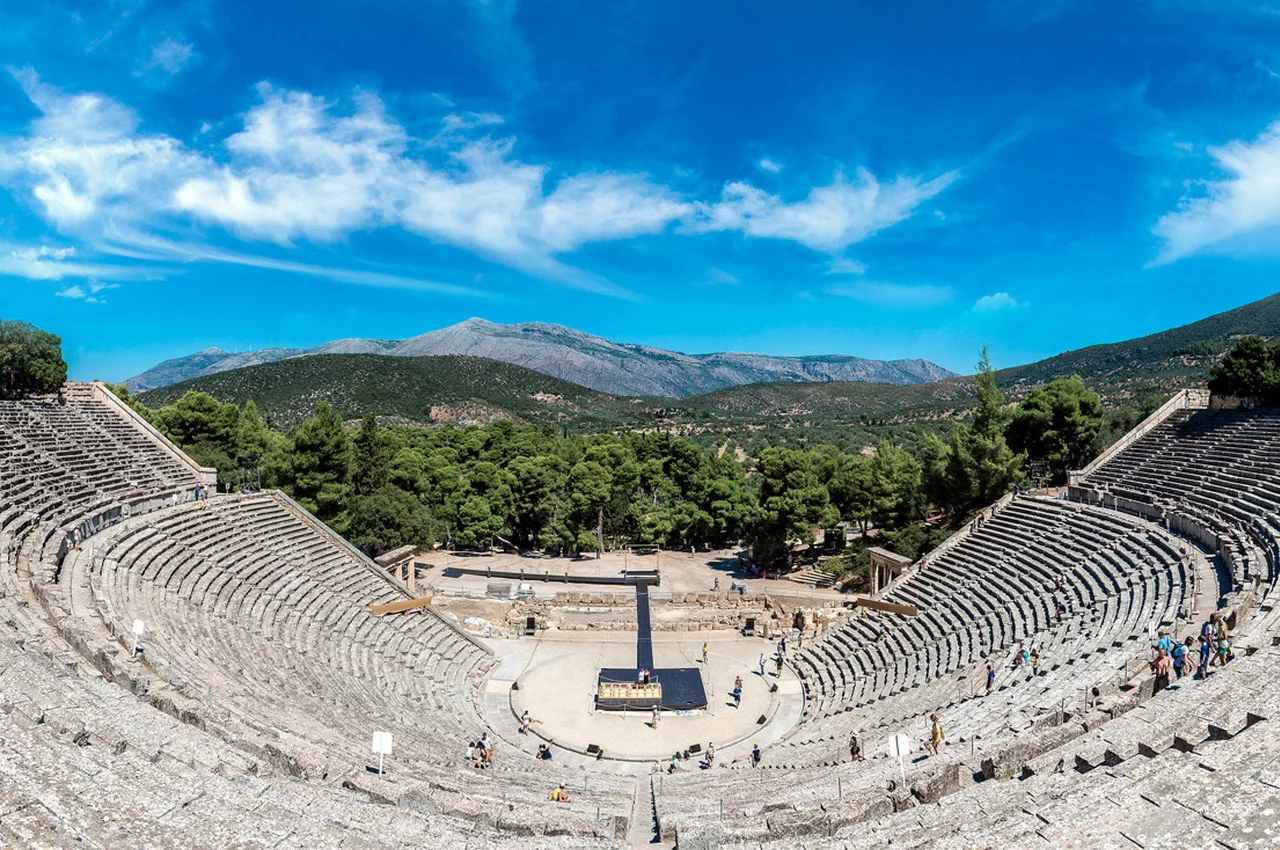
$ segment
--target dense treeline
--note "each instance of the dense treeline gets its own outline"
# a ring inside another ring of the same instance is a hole
[[[522,551],[587,554],[630,542],[670,547],[750,545],[759,564],[777,563],[821,532],[838,546],[846,539],[842,527],[881,529],[903,554],[920,555],[938,536],[915,526],[935,508],[954,523],[1023,480],[1028,456],[1046,464],[1056,477],[1088,458],[1103,420],[1099,399],[1076,378],[1055,382],[1033,392],[1017,411],[1008,409],[984,350],[975,380],[979,403],[971,423],[950,423],[946,433],[927,432],[915,448],[883,440],[872,450],[850,450],[832,444],[766,446],[741,461],[725,446],[704,446],[662,433],[568,435],[549,428],[501,422],[483,427],[428,429],[404,426],[381,427],[369,416],[354,430],[324,400],[287,435],[271,429],[250,400],[242,408],[192,391],[173,404],[151,411],[121,389],[119,394],[203,464],[217,467],[223,487],[280,487],[354,542],[375,551],[437,541],[464,548],[512,547]]]
[[[1259,405],[1268,406],[1280,405],[1280,340],[1270,344],[1258,336],[1247,336],[1239,339],[1223,358],[1211,367],[1208,389],[1215,395],[1234,397]]]
[[[27,323],[0,319],[0,399],[13,399],[33,394],[53,392],[63,385],[67,377],[67,367],[61,352],[61,338]]]

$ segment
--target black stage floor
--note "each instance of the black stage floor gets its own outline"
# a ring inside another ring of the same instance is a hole
[[[650,610],[647,584],[637,584],[636,589],[637,615],[637,668],[653,670],[654,665],[652,645]]]
[[[668,710],[684,710],[707,707],[707,699],[702,680],[700,669],[696,668],[678,668],[650,669],[652,680],[662,685],[662,708]],[[599,683],[617,682],[628,683],[637,683],[638,670],[634,668],[601,668]]]

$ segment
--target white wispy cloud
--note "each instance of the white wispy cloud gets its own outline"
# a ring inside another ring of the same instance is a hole
[[[773,174],[778,174],[782,169],[782,165],[767,157],[762,157],[757,163],[757,167],[761,170]]]
[[[958,177],[954,171],[929,180],[902,175],[884,184],[865,168],[858,168],[852,181],[839,174],[831,185],[812,189],[804,200],[790,202],[742,181],[726,184],[719,202],[695,204],[699,217],[688,225],[694,231],[735,230],[751,236],[795,241],[816,250],[839,251],[909,217],[921,203],[937,195]]]
[[[0,243],[0,276],[18,277],[38,281],[57,281],[69,278],[139,279],[146,276],[146,272],[135,268],[91,261],[83,261],[76,258],[76,250],[72,247],[54,247],[46,245],[24,245]]]
[[[1027,306],[1025,302],[1016,299],[1006,292],[1001,291],[982,296],[976,300],[972,308],[974,312],[987,313],[1018,309]]]
[[[898,307],[926,307],[937,306],[949,303],[955,297],[949,286],[933,284],[903,284],[879,281],[858,281],[853,283],[827,287],[823,290],[827,295],[849,298],[881,306]]]
[[[106,299],[102,293],[117,288],[119,284],[107,283],[92,279],[83,284],[75,284],[67,287],[55,293],[57,297],[63,297],[94,304],[105,303]]]
[[[699,286],[736,286],[740,283],[740,279],[736,275],[717,267],[712,267],[708,271],[705,277],[693,284]]]
[[[827,269],[827,274],[832,275],[860,275],[865,274],[867,270],[865,265],[859,261],[844,257],[835,257],[830,262]]]
[[[1253,141],[1237,140],[1207,150],[1223,177],[1194,184],[1194,191],[1183,197],[1178,209],[1161,216],[1153,231],[1164,242],[1153,264],[1165,264],[1193,254],[1212,252],[1227,253],[1276,252],[1280,245],[1280,123],[1278,119]]]
[[[359,91],[341,102],[261,83],[256,104],[237,121],[201,122],[201,150],[168,135],[143,131],[137,113],[103,94],[62,92],[26,69],[9,69],[41,114],[24,133],[0,140],[0,183],[26,198],[57,231],[91,250],[156,261],[183,260],[178,233],[203,246],[205,227],[213,225],[245,242],[271,243],[288,250],[302,242],[333,243],[361,231],[391,227],[474,252],[518,270],[578,288],[624,298],[635,296],[592,272],[571,266],[562,259],[585,245],[660,233],[677,222],[684,232],[737,231],[747,237],[791,240],[819,251],[837,252],[903,220],[956,179],[954,171],[927,180],[903,175],[884,182],[862,168],[793,202],[736,180],[725,185],[718,201],[693,200],[642,173],[607,170],[568,172],[518,158],[515,138],[486,135],[503,122],[497,114],[450,111],[433,137],[415,139],[372,92]],[[294,272],[370,282],[370,272],[299,263]],[[201,261],[238,262],[231,257],[281,264],[256,252],[203,250]],[[861,265],[837,258],[831,269],[862,273]],[[176,238],[156,241],[141,234],[171,232]],[[218,139],[221,126],[237,128]]]
[[[197,54],[192,44],[180,38],[164,35],[157,43],[152,46],[148,60],[134,70],[137,77],[157,75],[166,78],[175,76],[191,65]]]

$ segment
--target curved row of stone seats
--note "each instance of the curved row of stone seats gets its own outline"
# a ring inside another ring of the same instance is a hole
[[[985,661],[991,659],[1002,694],[958,728],[958,740],[1028,724],[1049,710],[1059,711],[1064,699],[1077,706],[1083,689],[1123,679],[1133,656],[1146,650],[1141,640],[1154,624],[1170,624],[1178,615],[1190,577],[1179,543],[1159,530],[1120,515],[1056,501],[1021,498],[1011,503],[979,529],[890,592],[886,599],[918,606],[918,618],[872,615],[853,618],[795,656],[793,663],[804,683],[807,697],[806,719],[787,741],[766,753],[765,762],[791,766],[819,760],[839,760],[850,732],[871,730],[924,716],[940,707],[957,705],[985,692]],[[1010,650],[1021,640],[1038,649],[1044,675],[1004,695],[1005,688],[1028,679],[1025,671],[1009,669]],[[1054,612],[1055,596],[1066,604],[1067,615],[1059,623]],[[1064,577],[1064,593],[1054,590],[1059,577]]]
[[[840,824],[826,836],[803,838],[806,848],[941,847],[1189,847],[1258,848],[1275,846],[1280,819],[1280,775],[1273,763],[1280,746],[1280,698],[1274,686],[1274,671],[1280,662],[1280,650],[1268,645],[1249,657],[1242,656],[1204,681],[1184,680],[1104,723],[1094,724],[1065,743],[1024,758],[1010,758],[992,778],[1013,774],[1013,781],[985,781],[921,806],[917,799],[901,799],[902,810],[851,826]],[[755,832],[724,829],[716,837],[716,847],[776,850],[795,845],[795,838],[761,840]]]
[[[113,527],[66,560],[58,590],[89,645],[96,622],[128,645],[130,624],[139,618],[147,624],[144,657],[155,675],[154,691],[192,708],[206,729],[255,751],[269,749],[286,754],[292,769],[303,776],[337,778],[363,773],[371,732],[392,731],[401,785],[419,783],[421,793],[446,811],[476,816],[516,807],[504,817],[531,830],[605,836],[624,834],[633,804],[634,778],[603,776],[575,791],[575,811],[546,810],[547,783],[529,785],[530,757],[498,747],[498,769],[479,772],[462,763],[462,750],[484,730],[474,693],[486,663],[485,652],[432,612],[373,617],[367,606],[404,598],[404,588],[316,527],[273,493],[254,497],[216,497],[205,507],[182,505]]]
[[[488,848],[528,846],[532,838],[504,830],[504,813],[495,811],[484,817],[460,817],[434,810],[424,799],[402,798],[400,807],[379,801],[377,779],[345,789],[337,783],[307,782],[282,774],[271,760],[254,757],[156,709],[101,676],[50,636],[31,608],[6,592],[0,600],[0,846],[108,850],[121,847],[206,848],[372,848],[422,846]],[[567,850],[618,846],[611,840],[545,834],[537,835],[537,846]]]
[[[1246,411],[1179,410],[1075,483],[1072,495],[1105,503],[1119,496],[1129,508],[1140,509],[1144,503],[1184,516],[1221,536],[1224,554],[1239,567],[1235,579],[1240,585],[1253,580],[1268,582],[1277,578],[1269,573],[1267,554],[1274,561],[1280,539],[1280,480],[1275,473],[1280,467],[1280,409]]]
[[[0,802],[0,836],[17,846],[114,848],[130,842],[163,847],[383,846],[389,841],[408,846],[439,839],[446,846],[501,847],[526,844],[536,834],[539,847],[614,847],[618,825],[601,820],[592,797],[578,792],[572,806],[547,811],[546,792],[555,779],[532,788],[525,777],[522,798],[470,797],[476,778],[468,776],[448,794],[427,795],[403,780],[390,787],[349,771],[320,782],[286,778],[297,774],[297,763],[282,750],[278,734],[267,746],[247,748],[178,703],[178,694],[139,664],[108,665],[102,658],[121,654],[118,647],[102,647],[92,658],[117,684],[108,684],[81,654],[90,647],[74,633],[73,619],[54,604],[61,631],[52,630],[19,577],[18,553],[25,548],[0,533],[0,654]],[[33,586],[56,603],[64,594],[42,584]],[[257,721],[271,706],[255,693]],[[80,759],[110,753],[109,764]],[[397,801],[411,812],[368,801]],[[34,728],[42,735],[24,740],[22,730]],[[611,789],[616,797],[630,795],[629,788]],[[17,718],[19,727],[5,728],[8,717]],[[70,633],[79,654],[62,639]],[[89,558],[88,547],[73,558]]]
[[[1152,697],[1149,680],[1133,692],[1108,694],[1101,709],[1054,720],[976,748],[946,746],[939,757],[911,756],[902,775],[895,759],[887,757],[884,737],[863,738],[868,760],[771,776],[762,771],[716,771],[713,789],[693,790],[706,777],[666,778],[655,789],[662,835],[692,846],[775,848],[801,845],[808,848],[895,847],[1127,846],[1126,839],[1142,847],[1273,847],[1280,776],[1268,767],[1280,745],[1280,727],[1274,726],[1280,702],[1272,682],[1280,651],[1270,645],[1232,663],[1203,682],[1187,679]],[[1162,819],[1179,828],[1202,817],[1212,822],[1182,834],[1160,828]],[[1197,816],[1186,819],[1184,806],[1206,782],[1214,793],[1190,806]]]
[[[131,513],[145,511],[169,500],[188,499],[201,479],[200,468],[160,439],[148,433],[97,386],[68,384],[62,395],[0,402],[0,529],[8,533],[10,548],[21,538],[28,544],[27,562],[40,565],[35,571],[43,581],[52,580],[67,549],[72,531],[78,529],[83,538]],[[38,526],[40,538],[29,536]]]

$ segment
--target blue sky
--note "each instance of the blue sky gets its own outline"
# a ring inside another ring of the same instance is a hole
[[[347,336],[402,338],[469,318],[557,322],[612,338],[696,352],[726,350],[927,358],[966,372],[985,343],[1000,366],[1178,325],[1271,294],[1280,271],[1280,2],[993,0],[986,2],[810,3],[566,2],[148,3],[5,4],[0,30],[0,317],[29,320],[61,334],[73,377],[123,379],[162,359],[214,345],[229,349],[310,345]]]

